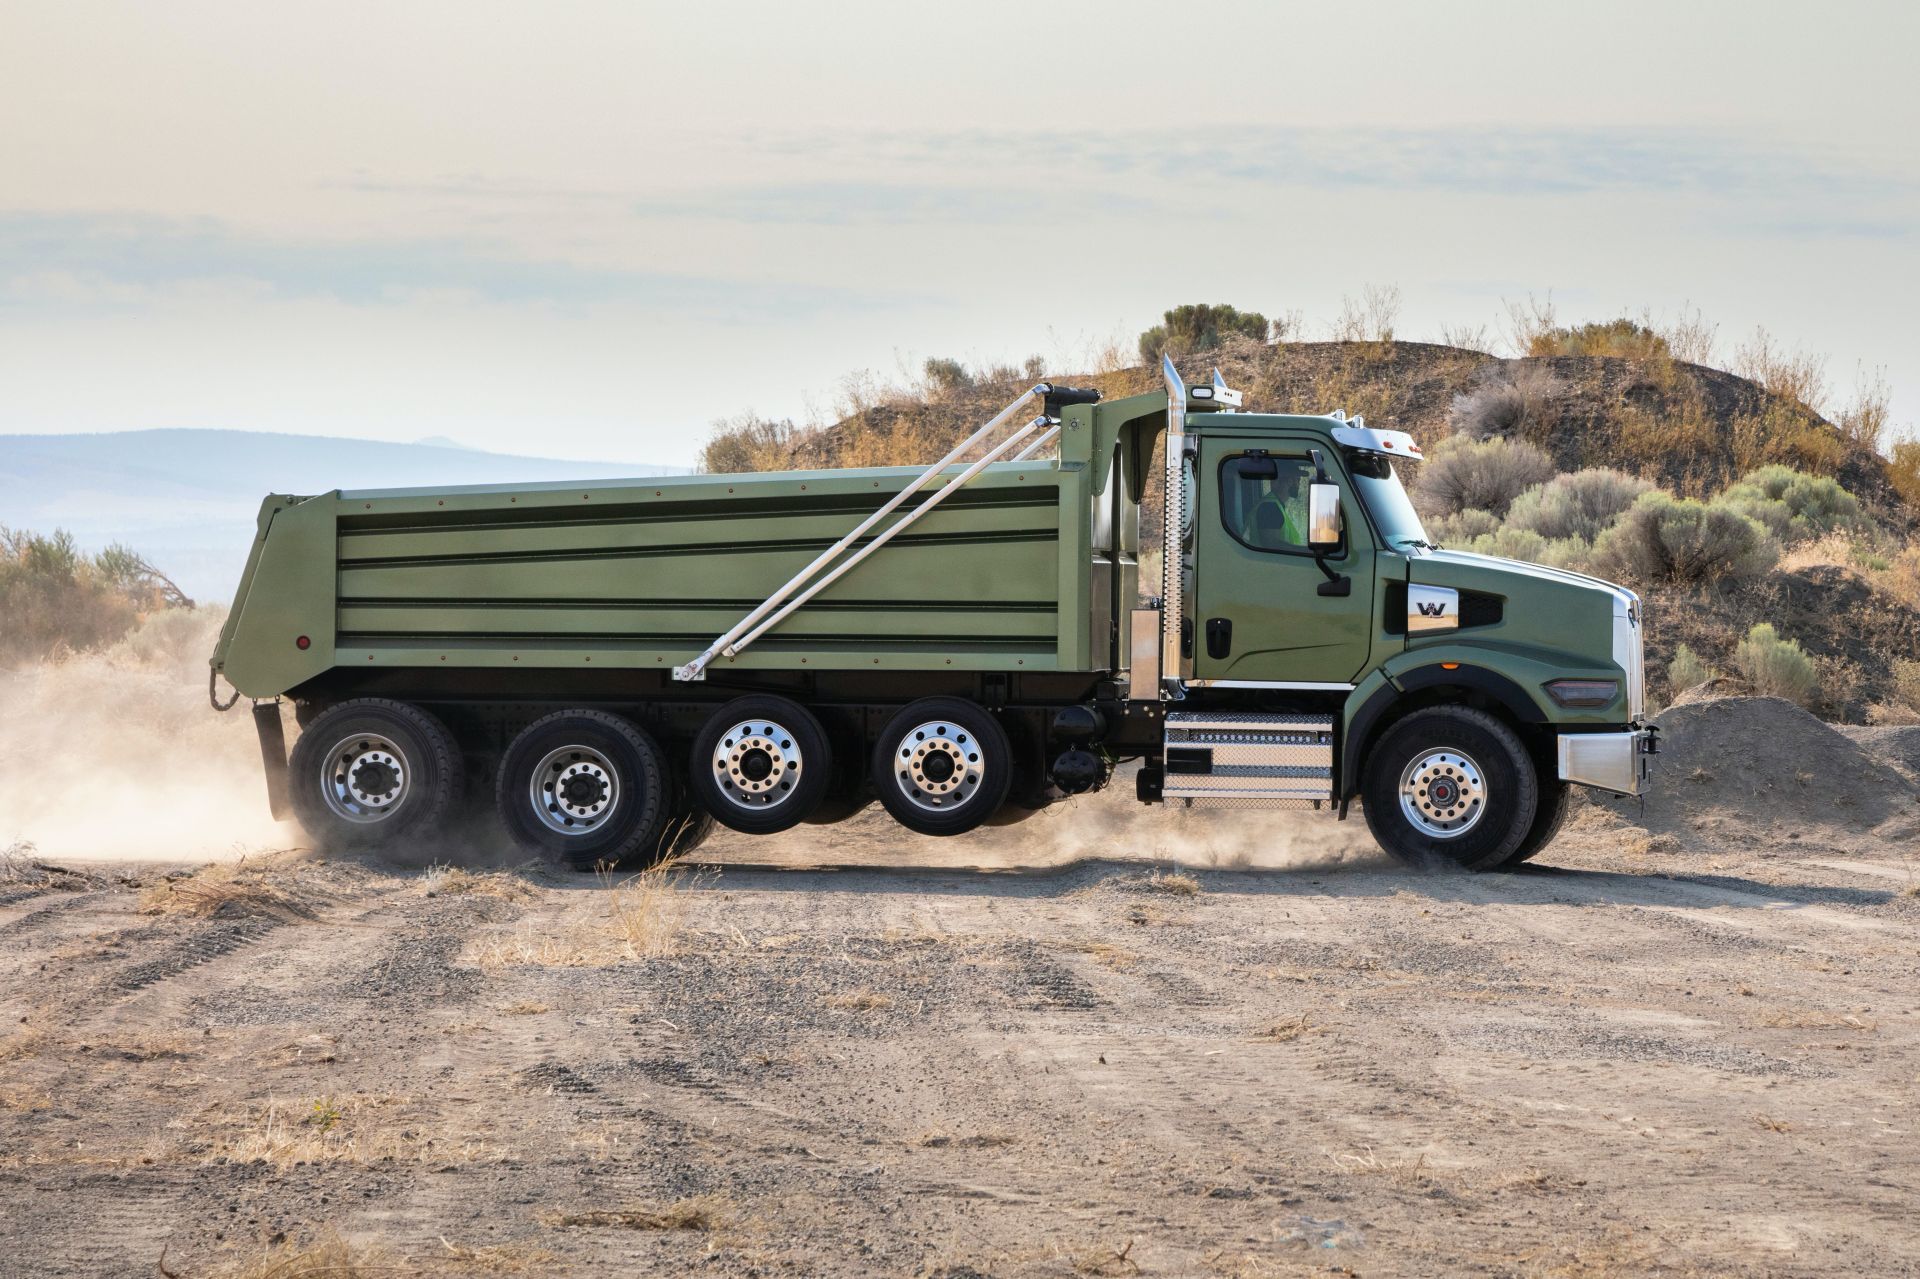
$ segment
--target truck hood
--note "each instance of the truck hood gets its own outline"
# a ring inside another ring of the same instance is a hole
[[[1637,606],[1640,597],[1628,589],[1596,577],[1537,564],[1459,550],[1433,549],[1424,551],[1410,558],[1410,580],[1416,583],[1435,584],[1451,584],[1448,568],[1457,567],[1483,571],[1491,570],[1501,574],[1600,590]]]
[[[1409,557],[1409,583],[1496,595],[1505,601],[1499,622],[1479,631],[1469,627],[1431,637],[1467,639],[1477,634],[1613,664],[1625,675],[1629,718],[1638,719],[1644,711],[1643,612],[1639,596],[1625,587],[1591,576],[1529,563],[1463,551],[1431,550]],[[1409,636],[1409,649],[1426,641]]]

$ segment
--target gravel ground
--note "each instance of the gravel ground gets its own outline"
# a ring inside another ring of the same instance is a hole
[[[0,889],[0,1274],[71,1276],[242,1273],[317,1240],[381,1248],[391,1273],[828,1275],[1887,1274],[1920,1270],[1912,1207],[1920,1190],[1920,902],[1913,847],[1894,836],[1796,820],[1792,839],[1732,841],[1728,822],[1641,824],[1637,809],[1585,806],[1539,867],[1496,877],[1408,872],[1372,853],[1361,822],[1149,813],[1112,791],[1080,809],[950,842],[908,837],[875,816],[764,841],[718,837],[675,878],[618,885],[541,871],[443,872],[282,855],[203,870],[127,864],[56,870],[16,861]]]

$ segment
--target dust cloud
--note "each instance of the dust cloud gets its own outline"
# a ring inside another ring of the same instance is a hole
[[[218,858],[300,842],[298,826],[275,822],[269,817],[257,743],[245,701],[224,716],[210,710],[206,692],[206,664],[223,618],[220,609],[155,613],[112,648],[0,672],[0,847],[30,841],[41,856],[63,860]]]
[[[1187,809],[1175,805],[1147,806],[1135,801],[1130,771],[1105,792],[1072,800],[1041,811],[1021,823],[981,832],[973,837],[1027,865],[1089,859],[1139,860],[1216,870],[1318,870],[1380,860],[1383,856],[1358,815],[1341,824],[1329,811]]]

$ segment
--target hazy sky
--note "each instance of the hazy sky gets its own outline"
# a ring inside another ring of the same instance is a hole
[[[893,375],[930,354],[1071,364],[1095,342],[1135,333],[1179,301],[1305,312],[1311,334],[1367,283],[1399,285],[1404,338],[1498,320],[1503,300],[1551,291],[1564,319],[1697,306],[1718,323],[1724,352],[1762,323],[1787,343],[1829,355],[1834,385],[1884,366],[1901,424],[1920,418],[1920,79],[1920,5],[1904,4],[1140,4],[440,3],[226,4],[0,0],[0,432],[215,426],[413,439],[434,434],[506,451],[689,463],[716,416],[828,413],[848,372]]]

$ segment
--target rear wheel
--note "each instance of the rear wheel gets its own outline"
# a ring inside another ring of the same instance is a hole
[[[807,819],[821,803],[832,775],[831,749],[826,734],[813,714],[788,698],[754,694],[731,701],[714,714],[696,736],[692,747],[689,774],[695,799],[722,824],[746,833],[763,834],[781,832]]]
[[[565,710],[538,719],[517,734],[502,759],[495,783],[495,798],[502,822],[517,845],[530,853],[583,870],[650,865],[661,856],[675,806],[670,778],[662,752],[647,733],[619,716],[595,710]]]
[[[1369,754],[1362,783],[1363,808],[1370,829],[1382,846],[1398,858],[1415,863],[1448,862],[1473,871],[1497,867],[1519,846],[1534,821],[1540,800],[1534,761],[1512,729],[1489,714],[1461,707],[1437,707],[1414,712],[1390,727]]]
[[[1004,803],[1012,778],[1013,754],[1005,730],[984,708],[960,698],[934,697],[914,702],[895,715],[880,735],[871,758],[872,783],[880,801],[898,822],[919,833],[944,836],[968,832],[994,815]]]
[[[326,850],[392,849],[404,839],[437,837],[457,806],[464,778],[462,759],[450,733],[438,719],[416,706],[385,699],[358,699],[338,704],[309,721],[290,755],[291,799],[299,821],[316,844]]]

